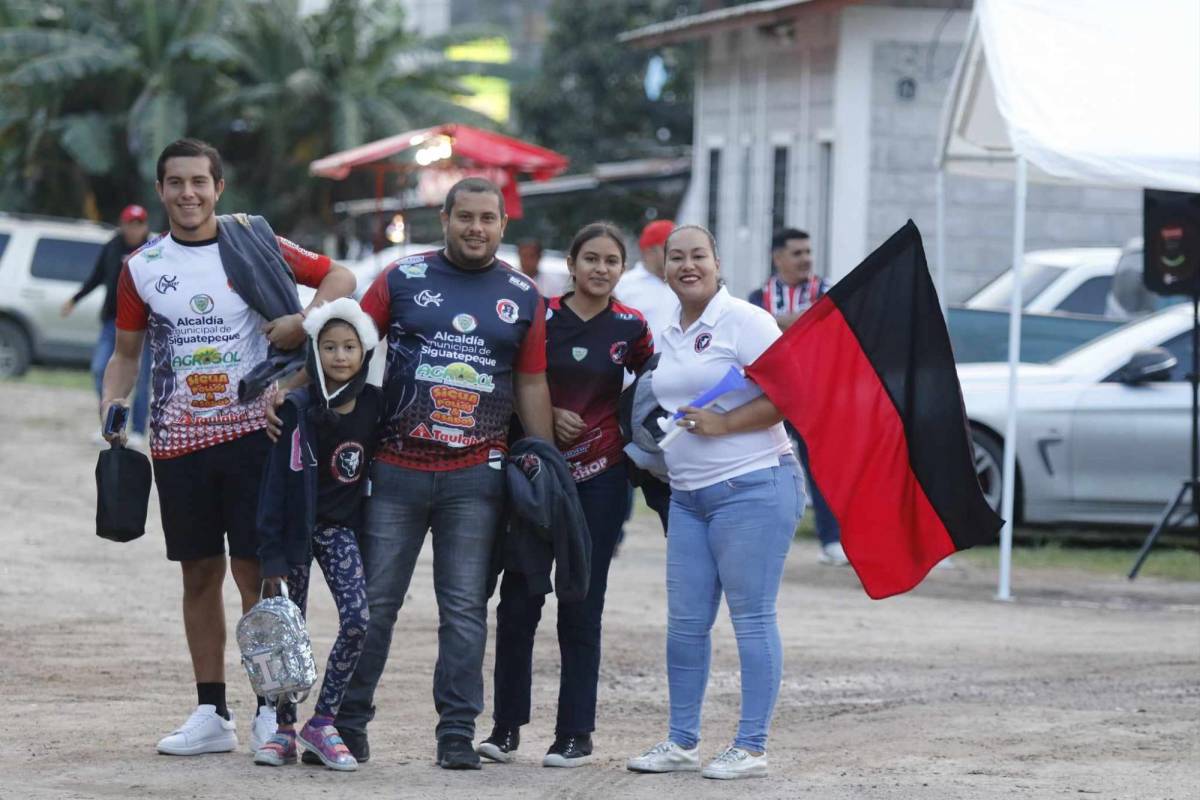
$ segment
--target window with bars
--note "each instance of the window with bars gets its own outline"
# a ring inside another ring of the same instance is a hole
[[[786,221],[788,198],[787,194],[789,151],[788,146],[775,146],[773,153],[772,202],[771,220],[772,226],[772,234],[786,226]]]
[[[718,235],[721,167],[721,148],[710,148],[708,155],[708,187],[707,210],[707,227],[714,236]]]

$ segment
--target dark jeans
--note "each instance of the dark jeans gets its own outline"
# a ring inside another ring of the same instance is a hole
[[[591,572],[588,596],[583,601],[574,603],[559,603],[557,625],[561,664],[556,734],[590,734],[594,729],[601,647],[601,624],[609,567],[629,502],[626,467],[623,463],[576,485],[592,539]],[[501,583],[497,612],[494,717],[497,724],[515,727],[528,723],[530,718],[533,643],[545,599],[541,594],[530,595],[524,575],[506,570]]]
[[[806,445],[803,440],[789,424],[789,432],[795,441],[807,483],[809,498],[813,507],[815,527],[819,541],[822,546],[833,543],[840,542],[840,530],[837,520],[819,490],[813,479]]]
[[[371,468],[372,494],[367,503],[366,523],[360,544],[364,563],[370,617],[365,647],[340,708],[336,725],[352,731],[363,731],[374,716],[374,692],[386,664],[394,625],[427,532],[432,530],[434,585],[439,614],[438,657],[434,675],[433,696],[439,720],[436,730],[438,738],[450,735],[474,736],[475,720],[483,706],[482,664],[487,632],[486,593],[492,546],[504,501],[504,473],[485,464],[450,471],[425,471],[403,468],[376,461]]]

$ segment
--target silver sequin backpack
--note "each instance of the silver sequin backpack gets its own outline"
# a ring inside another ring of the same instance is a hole
[[[281,595],[260,599],[241,619],[237,625],[236,634],[243,664],[255,693],[273,700],[280,698],[295,703],[303,701],[316,681],[317,673],[309,636],[299,607],[288,598],[286,582],[283,582]]]

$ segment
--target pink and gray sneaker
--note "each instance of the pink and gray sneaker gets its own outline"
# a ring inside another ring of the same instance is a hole
[[[358,769],[358,763],[344,743],[332,721],[314,719],[307,723],[298,734],[298,744],[306,751],[313,753],[328,768],[340,771],[354,771]]]
[[[274,733],[255,753],[253,759],[256,764],[272,766],[280,766],[297,763],[297,749],[296,736],[287,734],[281,731]]]

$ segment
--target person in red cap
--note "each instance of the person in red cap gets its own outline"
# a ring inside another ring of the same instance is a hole
[[[90,276],[73,296],[63,304],[60,313],[63,318],[72,313],[77,303],[103,284],[105,295],[100,316],[101,326],[100,335],[94,350],[90,366],[98,398],[100,398],[104,371],[115,347],[116,287],[122,265],[129,255],[144,245],[149,240],[148,213],[141,205],[129,204],[121,212],[119,218],[119,233],[102,247]],[[145,437],[149,408],[149,348],[143,354],[139,377],[136,384],[131,431],[135,436]]]
[[[621,302],[642,312],[650,327],[651,333],[656,339],[670,322],[672,312],[678,305],[678,301],[664,279],[665,257],[664,245],[675,225],[673,221],[664,219],[651,222],[643,228],[638,241],[642,259],[635,267],[624,275],[617,286],[616,295]]]

